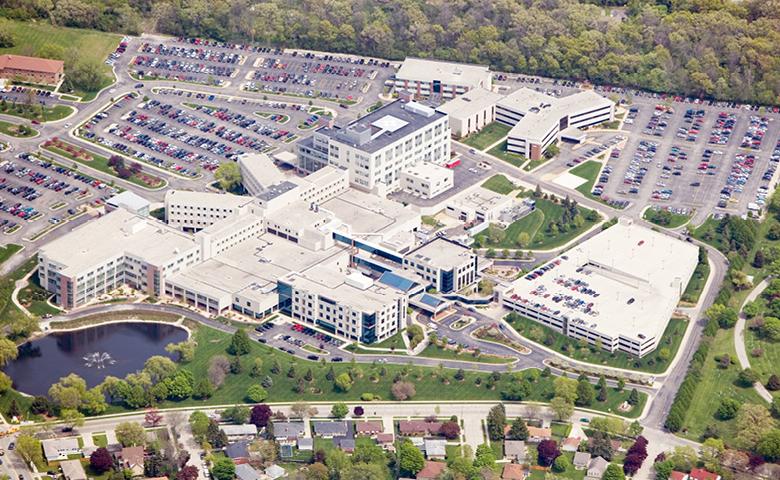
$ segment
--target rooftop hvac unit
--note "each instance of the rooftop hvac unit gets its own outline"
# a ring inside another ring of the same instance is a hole
[[[410,101],[404,105],[404,109],[412,113],[428,118],[435,114],[435,110],[429,107],[413,101]]]

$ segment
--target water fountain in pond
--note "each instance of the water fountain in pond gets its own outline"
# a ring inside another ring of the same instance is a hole
[[[94,352],[83,357],[85,367],[94,367],[98,369],[103,369],[107,365],[113,365],[115,361],[108,352]]]

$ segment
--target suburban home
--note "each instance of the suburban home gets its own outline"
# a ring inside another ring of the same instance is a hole
[[[345,421],[339,421],[335,422],[327,421],[324,422],[320,421],[312,422],[314,434],[322,438],[326,438],[343,437],[347,436],[348,426]]]
[[[687,473],[676,471],[673,470],[669,476],[669,480],[689,480],[689,476]]]
[[[446,455],[446,440],[440,439],[424,439],[424,445],[425,453],[428,459],[432,460],[445,459]]]
[[[601,479],[606,469],[609,464],[610,463],[603,458],[599,456],[591,460],[590,464],[587,471],[586,477],[590,479]]]
[[[297,438],[305,436],[305,427],[303,422],[273,422],[273,431],[275,440],[281,444],[295,445],[297,442]]]
[[[390,433],[380,433],[376,435],[375,439],[378,445],[380,445],[384,450],[394,452],[395,448],[394,441],[395,441],[394,434]]]
[[[695,468],[690,472],[689,476],[689,480],[721,480],[721,476],[703,469],[699,468]]]
[[[123,468],[129,469],[132,472],[133,476],[142,476],[144,472],[144,447],[140,446],[136,446],[132,447],[125,447],[117,454],[116,458]]]
[[[220,425],[219,429],[226,434],[228,441],[247,440],[255,438],[257,436],[258,432],[257,426],[253,424],[247,424],[235,425],[227,424],[225,425]]]
[[[524,465],[510,463],[504,465],[501,477],[502,480],[524,480],[530,473]]]
[[[383,425],[381,421],[365,421],[361,422],[356,422],[356,434],[361,435],[373,436],[383,432]]]
[[[529,435],[528,441],[534,443],[538,443],[544,440],[548,440],[552,438],[552,432],[550,428],[543,428],[531,426],[527,427]]]
[[[623,446],[622,442],[618,440],[612,439],[610,442],[613,452],[619,452],[623,453],[627,451]]]
[[[265,474],[270,480],[274,480],[288,476],[285,469],[275,464],[270,466],[265,469]]]
[[[399,433],[404,436],[417,436],[438,435],[442,424],[442,422],[430,422],[422,420],[412,420],[410,421],[402,420],[398,422]]]
[[[338,439],[338,447],[346,453],[353,453],[355,449],[356,443],[354,438],[346,438],[342,437]]]
[[[67,460],[69,455],[81,455],[82,451],[79,445],[77,438],[64,438],[43,440],[42,444],[45,458],[48,462],[60,460]]]
[[[524,462],[526,458],[526,446],[524,441],[518,440],[506,440],[504,443],[504,455],[506,459],[520,463]]]
[[[437,480],[439,476],[443,473],[446,468],[446,463],[430,461],[426,461],[423,468],[418,472],[416,476],[417,480]]]
[[[581,470],[585,469],[589,466],[591,459],[591,454],[587,452],[576,452],[573,459],[573,465],[576,469]]]
[[[561,450],[565,452],[575,452],[578,450],[581,440],[579,437],[566,437],[561,443]]]
[[[260,473],[251,466],[245,463],[246,464],[239,464],[235,466],[235,475],[237,480],[261,480]]]
[[[314,443],[312,438],[308,438],[298,437],[297,440],[297,446],[298,450],[314,451],[313,450],[313,443]]]
[[[225,448],[225,455],[233,460],[237,464],[244,463],[248,463],[250,457],[249,450],[249,446],[251,442],[247,440],[242,440],[237,442],[230,444]]]
[[[59,463],[65,480],[87,480],[87,476],[82,464],[79,460],[66,460]]]

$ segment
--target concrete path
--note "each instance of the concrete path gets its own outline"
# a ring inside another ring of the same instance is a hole
[[[746,324],[746,317],[743,310],[746,305],[758,298],[768,285],[770,280],[765,279],[754,288],[746,298],[741,307],[736,325],[734,334],[735,348],[738,360],[742,369],[749,368],[750,364],[749,358],[747,354],[744,336],[744,332]],[[773,396],[765,387],[761,382],[755,382],[754,387],[757,392],[763,399],[769,403],[773,402]]]
[[[26,275],[22,279],[15,281],[15,287],[12,293],[11,298],[15,306],[28,316],[33,316],[18,300],[18,295],[20,291],[28,285],[29,278],[38,270],[34,268],[31,272]]]

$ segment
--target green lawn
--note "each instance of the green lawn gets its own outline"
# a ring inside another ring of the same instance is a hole
[[[690,279],[682,296],[681,301],[693,304],[699,303],[698,302],[704,287],[710,274],[710,268],[709,263],[706,259],[702,262],[698,262],[693,274]]]
[[[511,127],[498,122],[494,122],[487,125],[480,131],[469,136],[462,140],[462,142],[478,150],[482,150],[505,138],[511,129]]]
[[[114,177],[119,178],[113,167],[108,165],[109,159],[101,155],[88,151],[92,160],[86,160],[82,157],[78,157],[57,146],[44,144],[43,148],[57,154],[76,162],[90,167]],[[130,182],[148,189],[159,189],[166,185],[165,180],[146,171],[143,171],[139,174],[133,175],[126,180]],[[70,145],[76,148],[81,148],[60,140],[60,145]]]
[[[700,240],[713,246],[719,250],[724,252],[723,236],[716,231],[716,227],[721,222],[710,215],[702,224],[693,229],[692,236]]]
[[[528,171],[530,171],[542,165],[548,161],[551,160],[547,158],[543,156],[541,156],[543,157],[537,160],[532,160],[527,163],[523,168],[523,170]]]
[[[586,470],[576,470],[571,463],[573,462],[574,452],[565,452],[562,454],[568,456],[570,461],[570,466],[566,471],[558,473],[554,471],[555,479],[579,480],[583,480],[586,474]],[[545,480],[548,472],[541,470],[531,470],[530,474],[527,478],[530,480]]]
[[[46,301],[51,295],[50,293],[40,286],[37,273],[30,277],[28,285],[21,289],[18,296],[20,302],[33,314],[38,316],[42,316],[47,314],[52,315],[59,314],[61,310],[52,306]]]
[[[555,234],[547,229],[550,225],[559,221],[564,213],[561,204],[540,198],[536,200],[536,209],[524,217],[512,223],[504,230],[492,225],[488,230],[480,233],[476,236],[481,246],[488,248],[505,249],[526,248],[543,250],[556,248],[565,244],[574,239],[589,229],[597,222],[587,220],[589,211],[580,206],[579,208],[584,221],[580,227],[569,228],[564,232],[559,231]],[[521,245],[517,243],[520,232],[527,232],[530,238],[530,245]]]
[[[780,375],[780,342],[773,342],[759,338],[754,330],[745,329],[745,339],[746,349],[748,353],[751,368],[759,374],[760,381],[765,384],[770,375],[775,374]],[[759,348],[764,352],[758,357],[751,355],[752,350]],[[776,396],[779,392],[773,392]]]
[[[0,245],[0,265],[6,261],[23,248],[21,245],[8,243],[10,244]]]
[[[5,121],[0,120],[0,132],[13,137],[18,138],[28,138],[34,136],[39,132],[29,127],[27,131],[21,132],[19,130],[20,125]]]
[[[687,223],[691,217],[690,215],[685,215],[669,212],[661,212],[652,208],[647,208],[643,214],[643,219],[661,227],[671,229],[679,228]]]
[[[592,194],[592,190],[602,166],[601,163],[593,160],[589,160],[571,169],[569,173],[573,174],[586,180],[586,182],[576,188],[577,191],[589,198],[598,199]]]
[[[405,349],[406,347],[403,340],[403,335],[405,330],[401,330],[392,336],[386,339],[381,342],[369,345],[371,347],[393,349]]]
[[[736,354],[734,344],[734,329],[727,330],[719,329],[715,337],[701,372],[701,380],[694,393],[690,409],[686,415],[680,435],[697,441],[708,425],[714,425],[717,429],[720,437],[728,444],[730,439],[735,438],[735,420],[724,421],[716,419],[714,415],[722,398],[733,398],[742,403],[765,404],[752,387],[744,388],[734,385],[740,369],[736,361]],[[719,369],[717,359],[725,353],[730,355],[734,363],[729,369]]]
[[[509,363],[514,359],[490,355],[482,354],[475,358],[471,353],[465,352],[458,353],[454,350],[450,349],[446,349],[435,345],[430,344],[418,355],[422,357],[436,358],[450,360],[459,360],[469,362],[492,363],[496,364],[505,363]]]
[[[568,423],[563,423],[555,422],[551,424],[551,429],[553,437],[557,437],[558,440],[567,438],[570,431],[571,431],[572,425]]]
[[[511,181],[501,174],[496,174],[487,180],[481,185],[482,187],[502,195],[506,195],[510,193],[517,188]]]
[[[521,155],[507,152],[507,141],[505,140],[499,144],[487,151],[487,153],[516,167],[521,167],[527,160],[527,158]]]
[[[43,122],[48,122],[60,120],[71,114],[74,110],[71,106],[59,104],[52,107],[47,107],[43,108],[39,105],[33,106],[21,103],[14,105],[10,103],[0,103],[0,113],[30,120],[35,120]]]
[[[114,81],[110,66],[104,63],[109,54],[113,52],[121,39],[120,35],[96,31],[54,26],[47,22],[25,22],[10,20],[5,20],[16,43],[13,47],[0,49],[0,55],[8,53],[35,56],[40,49],[45,46],[59,46],[65,49],[66,58],[69,50],[73,50],[79,59],[98,63],[104,76],[100,88],[107,86]],[[88,92],[77,90],[72,93],[86,101],[93,99],[96,92]],[[69,66],[66,62],[65,69],[67,75]]]
[[[561,353],[574,359],[598,365],[655,373],[664,372],[676,354],[685,332],[688,321],[674,318],[670,320],[655,352],[640,359],[622,352],[611,353],[589,346],[583,346],[579,342],[535,321],[511,312],[506,318],[507,322],[519,333],[523,336],[538,343],[542,343],[549,348]]]
[[[359,399],[362,393],[371,392],[385,400],[392,399],[390,389],[394,377],[398,374],[416,385],[416,394],[413,399],[419,401],[429,401],[442,399],[455,400],[499,400],[501,391],[511,382],[515,382],[523,373],[502,373],[491,389],[488,373],[467,372],[464,380],[459,382],[453,378],[455,371],[450,369],[429,368],[416,366],[357,364],[354,384],[348,392],[336,391],[332,382],[326,379],[327,372],[332,367],[336,376],[353,368],[349,363],[323,365],[319,363],[300,359],[253,341],[251,353],[242,359],[247,366],[253,357],[263,358],[262,379],[266,374],[273,379],[273,386],[269,388],[268,402],[319,401],[354,401]],[[194,360],[182,367],[193,373],[194,378],[205,378],[210,357],[226,353],[231,336],[207,327],[199,326],[195,333],[197,348]],[[258,379],[249,375],[249,368],[245,368],[241,374],[228,375],[223,386],[207,401],[188,399],[179,402],[165,401],[161,407],[219,404],[229,404],[243,401],[249,385],[258,383]],[[526,400],[549,401],[554,394],[552,381],[554,377],[540,377],[533,386],[531,396]],[[620,392],[610,389],[608,401],[601,403],[595,403],[592,408],[605,411],[615,408],[628,397],[629,391]],[[314,378],[306,384],[306,390],[303,394],[295,393],[294,387],[310,367]],[[270,372],[275,360],[279,362],[281,369],[278,374]],[[636,417],[641,411],[640,407],[623,416]],[[288,371],[293,363],[296,369],[292,379],[288,375]],[[646,401],[646,395],[641,395],[642,402]]]
[[[92,434],[93,444],[99,447],[105,447],[109,444],[108,443],[107,435],[103,433],[96,433]]]

